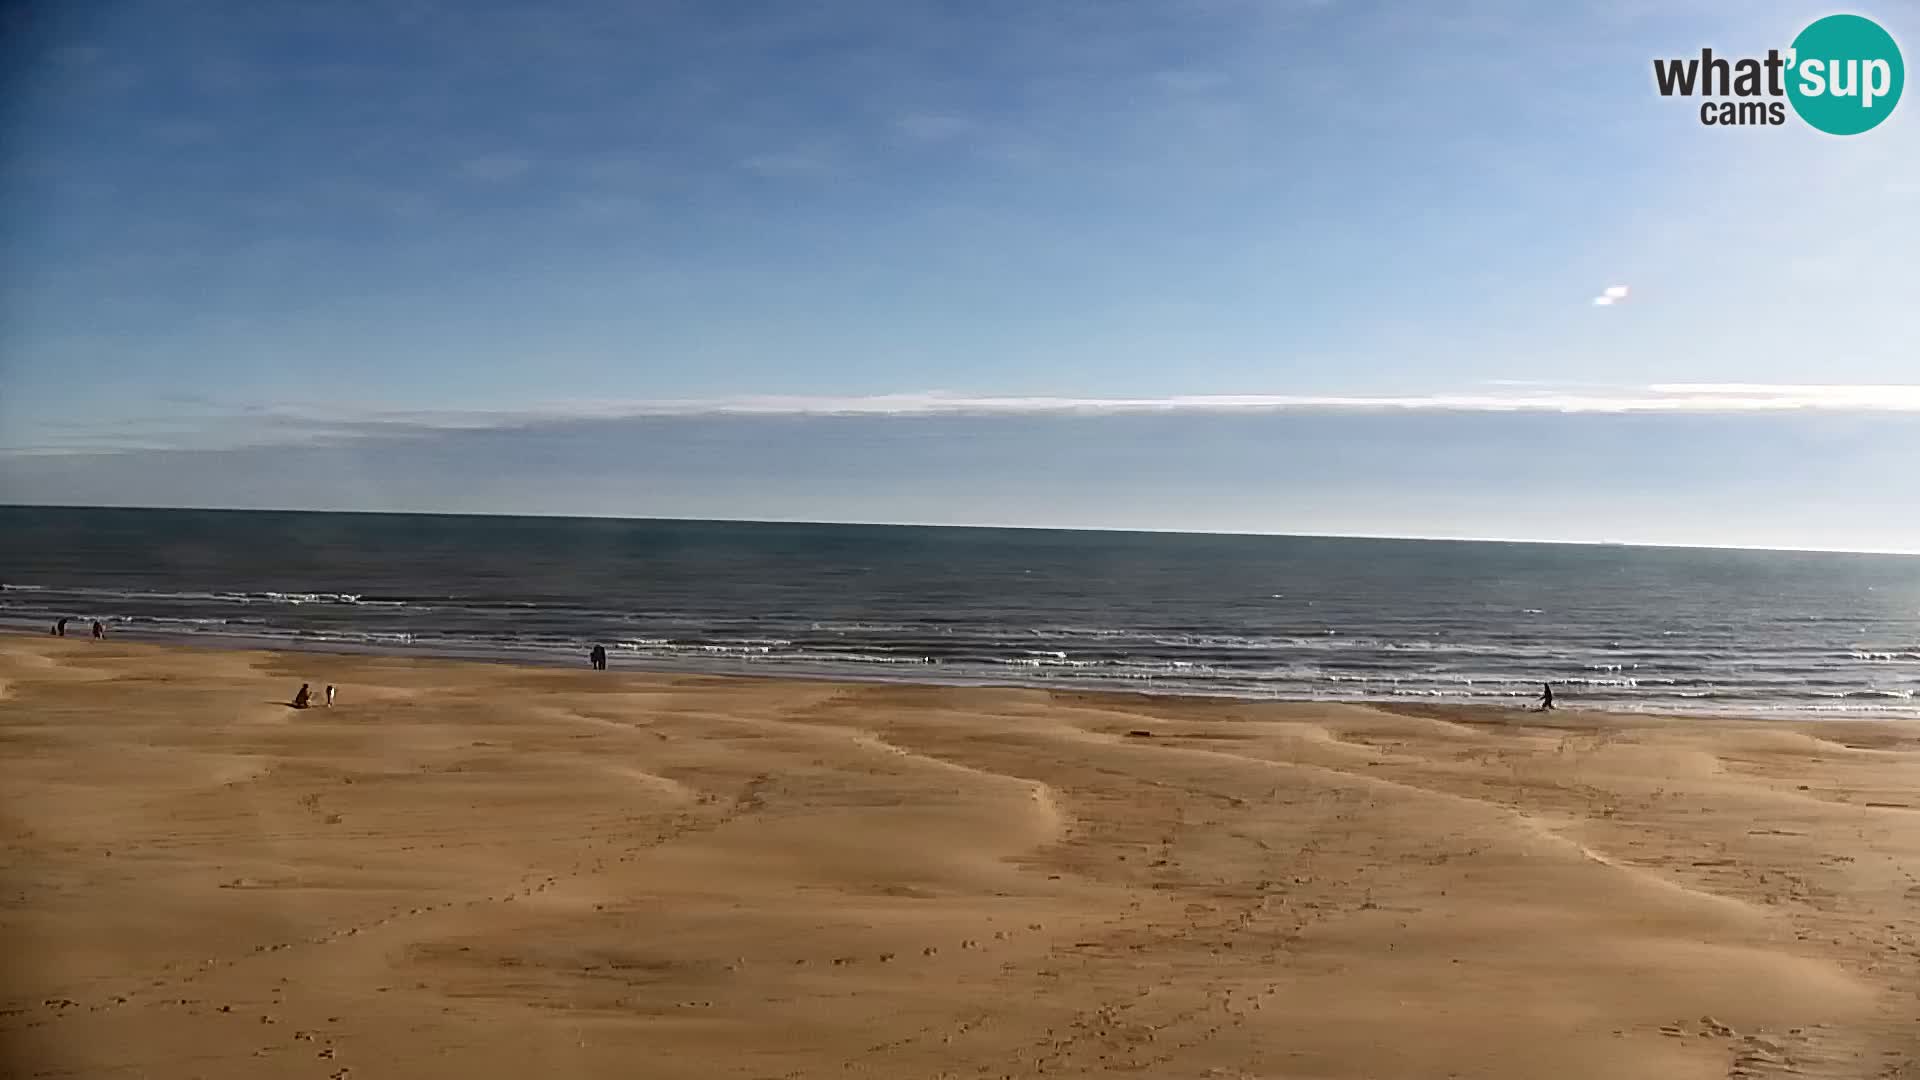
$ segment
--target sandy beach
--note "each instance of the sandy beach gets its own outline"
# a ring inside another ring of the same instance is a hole
[[[10,1075],[114,1077],[858,1077],[1529,1078],[1920,1077],[1920,726],[1887,722],[1740,722],[1593,714],[1273,704],[1067,693],[624,674],[405,659],[243,652],[13,635],[0,639],[0,1026]],[[302,681],[341,687],[335,708],[296,711],[283,704]]]

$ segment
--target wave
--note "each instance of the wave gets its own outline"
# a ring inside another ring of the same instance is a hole
[[[77,598],[121,601],[229,603],[245,604],[262,603],[295,605],[310,604],[357,605],[361,599],[357,594],[330,592],[300,592],[156,591],[132,589],[111,589],[95,587],[68,587],[33,585],[4,585],[0,589],[9,592],[29,592]]]
[[[938,662],[932,658],[900,655],[881,655],[854,653],[815,652],[794,653],[789,659],[801,663],[905,665],[912,666],[929,666]]]
[[[184,627],[195,628],[207,626],[218,626],[223,627],[237,625],[237,621],[225,618],[204,618],[149,616],[139,616],[135,615],[108,620],[123,626],[149,625],[159,627]]]
[[[925,628],[915,625],[896,623],[852,621],[814,621],[809,624],[809,629],[815,632],[847,634],[888,634],[917,632]]]
[[[750,634],[624,636],[607,642],[636,665],[658,664],[666,669],[745,668],[852,675],[864,670],[951,681],[1085,687],[1122,686],[1154,691],[1291,700],[1418,700],[1517,704],[1536,697],[1540,678],[1550,678],[1566,703],[1644,711],[1805,713],[1811,715],[1920,715],[1920,678],[1910,685],[1865,679],[1864,664],[1850,653],[1810,672],[1769,668],[1665,671],[1559,657],[1543,677],[1530,658],[1505,667],[1485,654],[1452,656],[1437,650],[1414,650],[1425,660],[1443,657],[1447,665],[1407,664],[1404,652],[1388,650],[1350,655],[1222,650],[1228,660],[1197,659],[1107,638],[1091,653],[1072,646],[1047,648],[1030,637],[985,649],[968,634],[955,635],[962,647],[946,654],[915,648],[912,640],[877,639],[848,645],[828,635],[786,637]],[[124,625],[129,633],[293,647],[398,650],[435,655],[495,656],[573,662],[591,637],[561,628],[519,625],[515,619],[427,634],[385,625],[289,625],[271,613],[244,615],[228,612],[129,614]]]
[[[1817,697],[1856,700],[1887,700],[1910,701],[1915,699],[1915,691],[1886,689],[1865,689],[1840,692],[1813,691],[1813,696]]]
[[[132,634],[296,646],[576,661],[598,640],[635,668],[778,671],[1077,687],[1124,686],[1130,689],[1314,700],[1412,699],[1511,703],[1535,698],[1541,681],[1551,681],[1568,702],[1641,709],[1800,710],[1825,714],[1920,715],[1920,621],[1905,614],[1806,618],[1761,611],[1734,620],[1708,606],[1648,613],[1622,601],[1551,614],[1513,602],[1443,603],[1375,597],[1220,608],[1092,593],[1053,603],[1017,594],[944,603],[903,593],[879,598],[863,614],[858,596],[786,591],[771,611],[759,593],[673,582],[657,600],[561,592],[550,580],[530,579],[526,591],[499,590],[510,579],[468,574],[469,591],[424,577],[424,589],[360,586],[352,573],[332,573],[304,583],[296,577],[218,582],[243,588],[168,589],[166,580],[119,578],[71,587],[40,582],[0,584],[0,618],[43,633],[47,618],[77,612],[119,623]]]

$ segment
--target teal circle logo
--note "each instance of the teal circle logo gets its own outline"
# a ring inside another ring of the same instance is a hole
[[[1832,135],[1855,135],[1869,130],[1881,123],[1898,103],[1904,84],[1904,64],[1897,44],[1888,32],[1871,20],[1856,15],[1842,14],[1822,18],[1807,26],[1792,42],[1787,93],[1795,112],[1812,127]]]

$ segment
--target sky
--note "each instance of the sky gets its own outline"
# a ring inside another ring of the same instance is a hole
[[[1762,55],[1832,9],[1801,3],[1626,0],[1603,5],[1398,0],[843,0],[796,3],[104,0],[15,6],[0,126],[0,501],[757,518],[1920,549],[1920,103],[1861,136],[1831,138],[1805,127],[1703,128],[1692,104],[1653,91],[1654,57]],[[1920,5],[1862,6],[1903,42],[1920,41]]]

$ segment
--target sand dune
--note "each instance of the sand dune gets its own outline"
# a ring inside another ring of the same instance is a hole
[[[182,1077],[884,1077],[1531,1078],[1920,1077],[1920,729],[1910,725],[1752,723],[1167,700],[1111,695],[655,676],[14,637],[0,639],[1,1034],[16,1075]],[[281,703],[301,681],[342,687],[337,708],[294,711]]]

